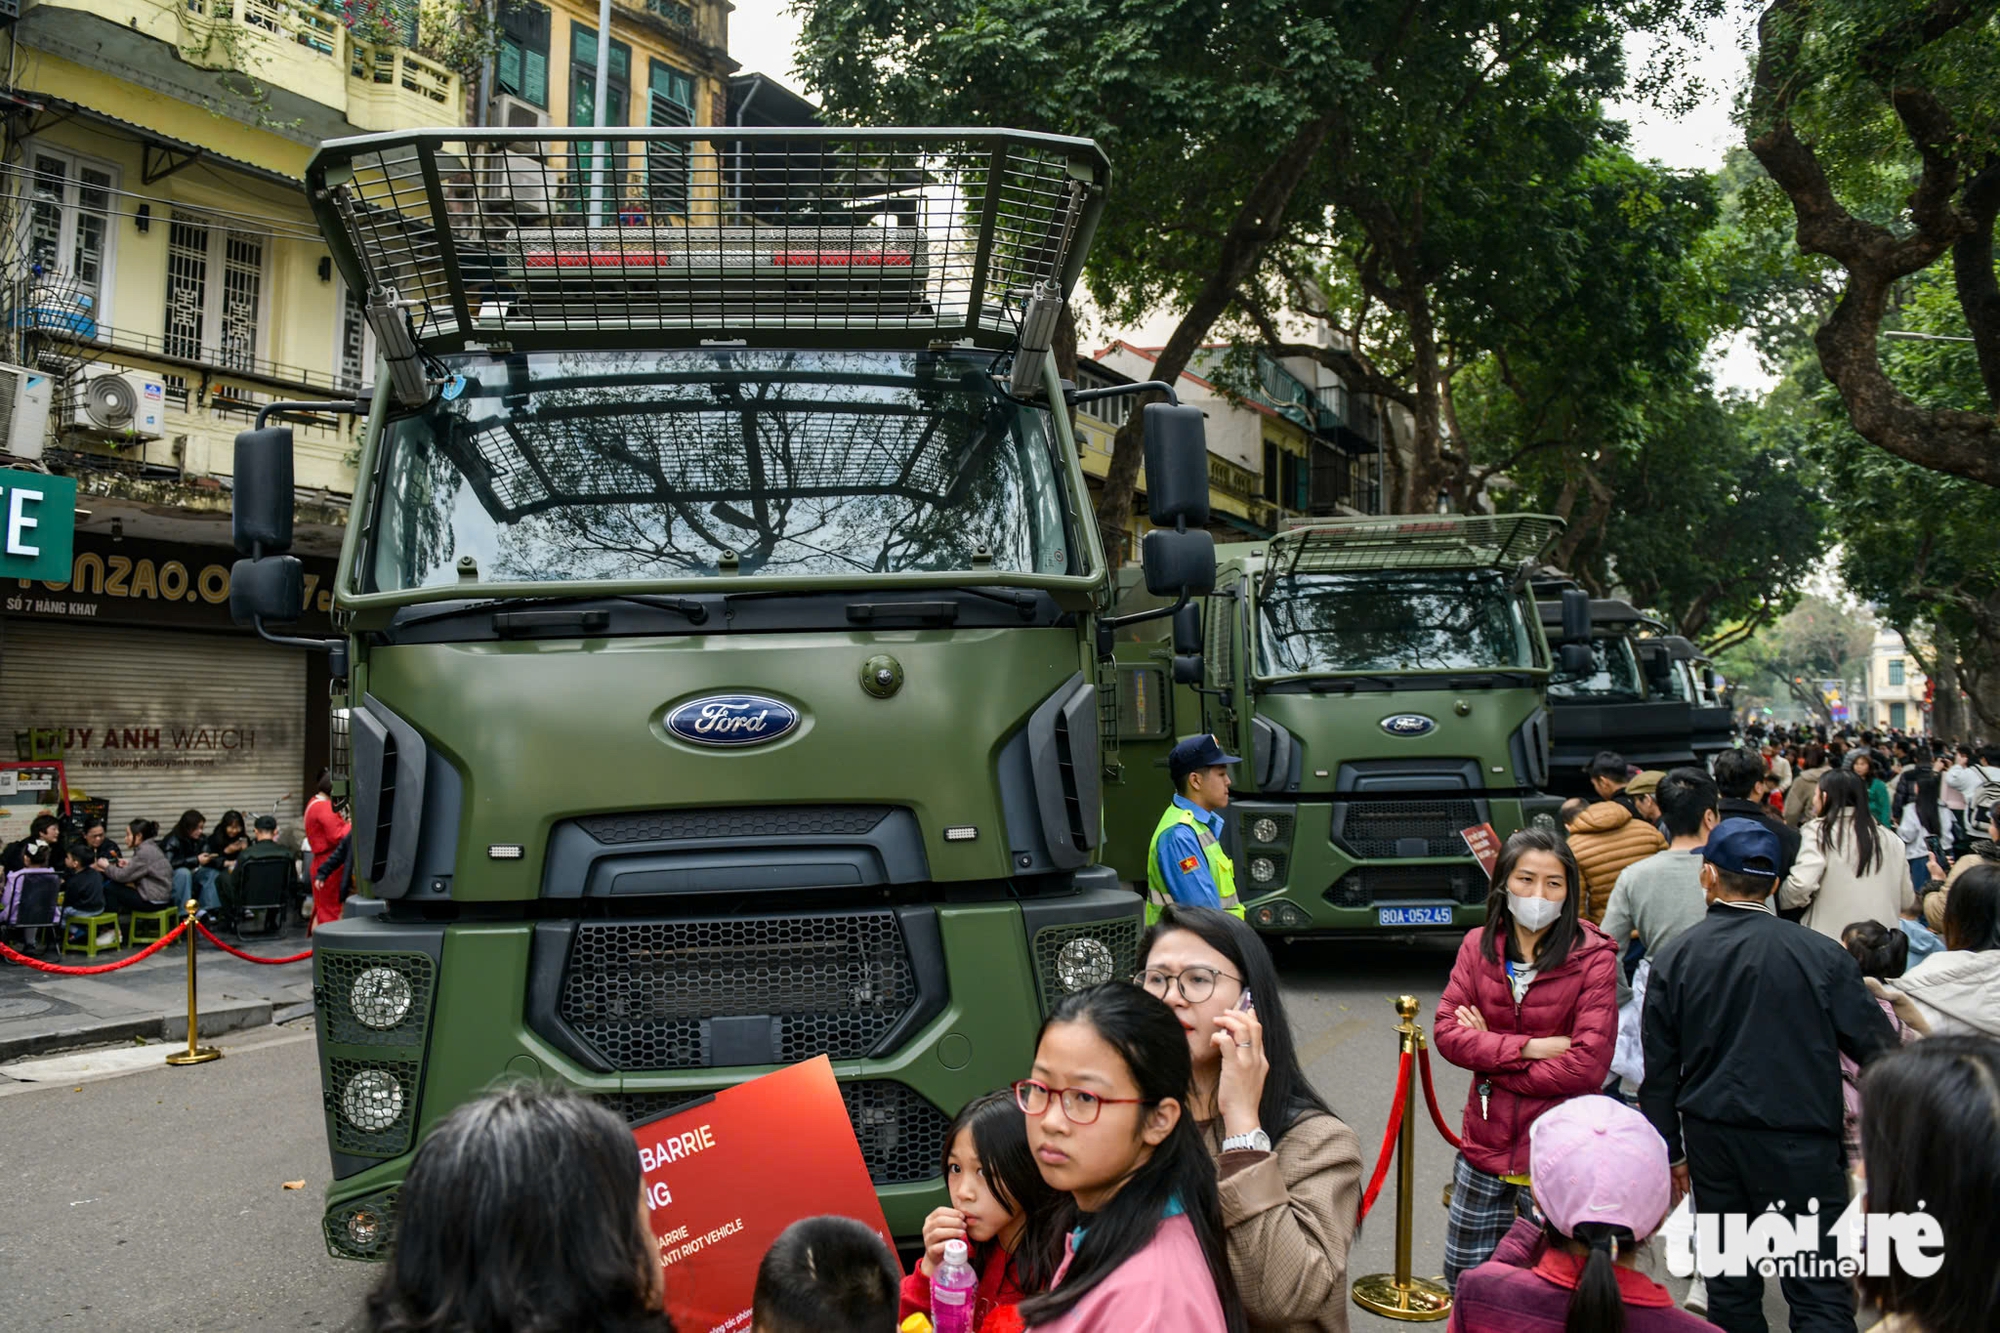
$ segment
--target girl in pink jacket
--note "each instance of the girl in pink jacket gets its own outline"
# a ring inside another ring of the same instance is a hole
[[[1227,1261],[1215,1167],[1185,1108],[1193,1073],[1182,1024],[1164,1003],[1135,986],[1113,982],[1069,995],[1060,1001],[1041,1029],[1031,1076],[1013,1085],[1018,1105],[1027,1117],[1028,1140],[1045,1182],[1066,1196],[1060,1207],[1068,1235],[1066,1253],[1050,1291],[1024,1301],[1019,1309],[1026,1327],[1072,1333],[1244,1333],[1245,1324]]]
[[[1510,836],[1494,869],[1485,926],[1465,936],[1435,1017],[1433,1040],[1444,1059],[1472,1071],[1448,1216],[1444,1273],[1448,1283],[1490,1257],[1519,1214],[1528,1215],[1529,1128],[1541,1114],[1569,1098],[1599,1092],[1606,1082],[1617,1038],[1616,947],[1602,931],[1579,917],[1581,875],[1566,845],[1553,835],[1530,829]]]

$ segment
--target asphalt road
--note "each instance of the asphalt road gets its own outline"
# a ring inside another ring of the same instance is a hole
[[[328,1173],[314,1052],[308,1030],[266,1029],[222,1039],[228,1057],[216,1064],[182,1069],[158,1068],[93,1082],[0,1090],[0,1290],[7,1328],[253,1330],[340,1329],[350,1325],[374,1270],[327,1257],[318,1227]],[[1393,997],[1417,994],[1426,1024],[1447,976],[1455,939],[1407,944],[1297,946],[1282,953],[1284,990],[1309,1073],[1337,1111],[1359,1133],[1370,1170],[1386,1126],[1397,1062]],[[1413,1227],[1416,1273],[1434,1276],[1441,1270],[1445,1213],[1441,1200],[1453,1156],[1419,1107]],[[1351,1252],[1351,1275],[1392,1271],[1395,1239],[1394,1171]],[[1440,1060],[1435,1062],[1438,1096],[1453,1124],[1466,1092],[1467,1075]],[[1407,1328],[1351,1308],[1355,1330]]]

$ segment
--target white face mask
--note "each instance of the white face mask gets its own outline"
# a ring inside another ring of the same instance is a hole
[[[1562,910],[1562,902],[1554,901],[1538,896],[1524,896],[1509,891],[1508,896],[1510,913],[1515,921],[1531,933],[1539,931],[1556,921]]]

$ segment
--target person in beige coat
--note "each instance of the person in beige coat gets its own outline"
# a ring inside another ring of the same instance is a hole
[[[1783,816],[1785,823],[1794,828],[1801,828],[1805,822],[1816,814],[1818,781],[1829,769],[1824,747],[1812,745],[1806,748],[1802,758],[1803,765],[1786,789]]]
[[[1903,913],[1915,913],[1916,903],[1908,862],[1903,858],[1901,842],[1876,823],[1870,810],[1868,786],[1855,774],[1842,772],[1825,775],[1819,782],[1816,817],[1803,825],[1801,851],[1790,874],[1778,891],[1779,907],[1806,909],[1800,923],[1837,941],[1847,925],[1869,919],[1895,930]]]
[[[1195,1071],[1189,1110],[1216,1158],[1228,1257],[1250,1328],[1258,1333],[1346,1333],[1348,1322],[1347,1252],[1358,1225],[1362,1167],[1361,1145],[1354,1131],[1334,1114],[1303,1074],[1280,996],[1278,977],[1264,944],[1244,921],[1217,910],[1170,905],[1142,943],[1143,968],[1134,981],[1169,1005],[1187,1032]]]
[[[1664,849],[1667,841],[1656,827],[1636,817],[1631,810],[1615,802],[1586,803],[1576,797],[1561,807],[1569,847],[1583,878],[1584,896],[1579,903],[1580,914],[1595,924],[1601,923],[1620,872]]]

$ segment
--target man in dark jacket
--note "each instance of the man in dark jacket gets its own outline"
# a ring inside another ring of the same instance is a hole
[[[1768,770],[1761,752],[1748,748],[1737,748],[1721,752],[1714,760],[1713,772],[1720,795],[1719,814],[1721,819],[1744,818],[1756,820],[1772,831],[1779,841],[1781,855],[1780,880],[1789,875],[1801,847],[1801,835],[1759,798],[1759,787],[1767,778]]]
[[[288,900],[300,895],[296,873],[292,867],[294,852],[276,839],[277,821],[273,815],[261,815],[254,821],[254,838],[238,855],[234,871],[224,877],[219,887],[221,903],[226,919],[233,919],[242,906],[242,880],[251,864],[263,860],[279,860],[286,864],[286,895]]]
[[[1832,1226],[1849,1199],[1842,1147],[1843,1101],[1839,1054],[1863,1064],[1897,1043],[1891,1025],[1865,986],[1857,963],[1835,940],[1772,915],[1765,900],[1780,881],[1778,836],[1760,821],[1732,818],[1717,824],[1703,850],[1702,884],[1710,905],[1704,919],[1672,940],[1655,958],[1642,1020],[1645,1070],[1639,1105],[1667,1142],[1677,1198],[1692,1188],[1699,1213],[1756,1217],[1775,1204],[1788,1219],[1810,1217],[1809,1201],[1817,1200],[1823,1256],[1834,1257]],[[1795,1333],[1852,1333],[1856,1310],[1853,1287],[1843,1278],[1780,1276]],[[1752,1266],[1746,1275],[1708,1278],[1708,1319],[1733,1333],[1764,1333],[1763,1280]]]

